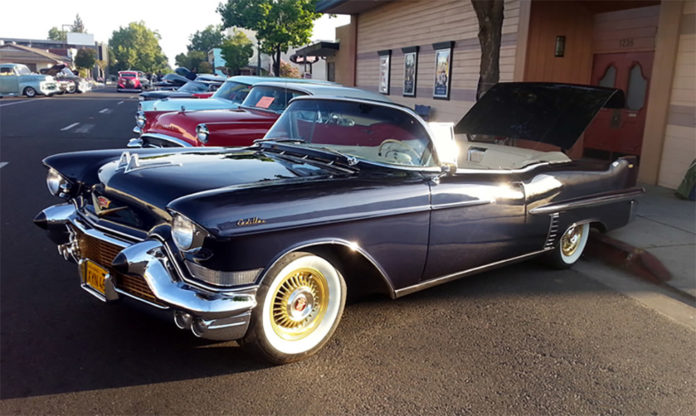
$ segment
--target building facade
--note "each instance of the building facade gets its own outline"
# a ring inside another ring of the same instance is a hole
[[[696,154],[696,2],[675,0],[614,1],[569,0],[565,1],[505,0],[500,56],[500,81],[533,81],[601,85],[621,88],[626,94],[626,109],[602,111],[569,153],[571,157],[612,158],[626,153],[640,157],[640,181],[676,189]],[[333,59],[337,82],[387,94],[395,101],[413,108],[419,106],[434,121],[457,122],[475,102],[479,79],[480,49],[478,38],[478,20],[469,0],[377,0],[368,2],[357,0],[323,0],[318,3],[319,12],[351,15],[351,24],[335,30],[341,48]],[[540,149],[540,144],[520,143]]]

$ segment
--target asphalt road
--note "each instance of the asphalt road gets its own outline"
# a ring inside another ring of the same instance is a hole
[[[76,267],[60,259],[53,245],[31,221],[36,212],[58,200],[47,194],[41,158],[58,152],[123,146],[130,136],[136,104],[133,94],[97,93],[41,99],[0,99],[0,245],[0,414],[467,414],[634,414],[677,415],[696,414],[696,333],[575,270],[555,271],[533,262],[486,273],[392,301],[381,297],[364,299],[347,306],[343,319],[332,339],[318,355],[296,364],[274,367],[257,360],[233,343],[207,343],[175,328],[169,317],[148,314],[130,304],[104,305],[79,289]]]

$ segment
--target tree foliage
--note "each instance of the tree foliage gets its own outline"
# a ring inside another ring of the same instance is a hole
[[[249,60],[253,55],[253,44],[243,32],[239,31],[235,31],[233,36],[224,41],[221,47],[221,55],[226,63],[225,67],[229,75],[234,75],[239,73],[240,69],[248,64]]]
[[[204,63],[207,64],[207,55],[204,51],[192,50],[185,54],[183,53],[179,54],[175,56],[175,64],[178,66],[187,68],[194,72],[200,73],[211,72],[209,71],[201,71],[200,65]],[[210,65],[207,66],[210,68]]]
[[[116,71],[130,69],[135,69],[147,72],[165,72],[169,70],[166,56],[163,53],[159,44],[160,35],[157,32],[149,30],[142,21],[140,22],[132,22],[126,27],[121,27],[113,33],[109,43],[111,54],[111,60],[112,70]]]
[[[204,30],[195,32],[190,38],[190,42],[187,47],[188,51],[201,51],[206,53],[211,49],[220,47],[225,39],[225,36],[220,26],[209,25]]]
[[[85,33],[86,31],[84,24],[82,20],[79,15],[77,13],[74,21],[71,27],[71,32]]]
[[[91,68],[95,65],[96,61],[96,51],[92,49],[87,48],[83,48],[78,50],[75,58],[75,65],[79,68],[83,68],[87,69]]]
[[[272,56],[276,76],[280,75],[280,54],[287,51],[290,47],[297,47],[309,43],[314,21],[322,15],[316,12],[316,0],[227,0],[227,2],[220,5],[217,10],[221,14],[223,21],[223,27],[242,27],[256,31],[256,36],[261,45],[262,51]]]
[[[504,0],[470,0],[476,13],[479,25],[479,31],[478,35],[481,51],[480,74],[477,91],[477,100],[481,97],[494,85],[499,82],[499,64],[502,33],[502,27],[504,16]]]
[[[284,61],[281,61],[280,70],[280,76],[282,77],[293,78],[301,78],[300,73],[298,69],[296,67],[289,63]]]
[[[49,40],[62,41],[66,41],[67,35],[68,34],[64,31],[60,30],[56,27],[55,26],[51,28],[50,28],[48,32],[48,38]]]

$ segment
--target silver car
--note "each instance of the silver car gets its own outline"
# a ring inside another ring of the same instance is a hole
[[[24,95],[28,97],[35,97],[37,94],[49,96],[58,92],[57,84],[52,76],[36,74],[32,73],[26,65],[10,63],[4,63],[0,65],[0,96],[5,96]]]

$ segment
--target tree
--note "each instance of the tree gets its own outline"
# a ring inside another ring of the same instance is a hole
[[[65,31],[60,30],[56,27],[55,26],[48,30],[48,38],[49,40],[62,41],[66,41],[67,35]]]
[[[474,9],[476,13],[479,25],[479,31],[478,36],[480,44],[481,50],[480,75],[477,90],[477,100],[481,97],[494,85],[499,82],[499,64],[503,18],[504,0],[471,0]]]
[[[289,63],[284,61],[281,61],[280,70],[280,76],[290,78],[300,78],[300,74],[298,69],[296,67]]]
[[[175,65],[187,68],[194,72],[198,72],[198,69],[201,63],[206,62],[207,64],[207,55],[204,51],[192,50],[185,54],[183,53],[179,54],[175,56]]]
[[[322,15],[316,12],[316,0],[227,0],[227,4],[220,4],[217,10],[221,15],[223,20],[223,27],[240,27],[255,30],[263,52],[271,55],[273,59],[274,72],[276,76],[280,76],[280,52],[287,52],[288,48],[300,46],[309,43],[314,21]]]
[[[77,14],[74,21],[73,25],[71,26],[71,30],[72,32],[85,33],[86,31],[84,24],[82,20],[79,15],[80,14]]]
[[[198,31],[191,35],[189,44],[187,47],[188,51],[202,51],[206,53],[211,49],[220,47],[225,39],[225,36],[219,26],[209,25],[202,31]]]
[[[242,67],[248,65],[249,60],[253,55],[253,44],[243,32],[239,31],[235,31],[233,36],[227,39],[222,43],[221,50],[221,56],[226,62],[225,66],[227,73],[231,75],[238,74]]]
[[[213,69],[212,65],[208,62],[206,61],[202,61],[204,62],[200,62],[197,68],[197,73],[202,74],[208,74],[213,73]]]
[[[132,22],[126,27],[121,27],[117,30],[113,32],[111,39],[109,40],[111,65],[114,71],[130,69],[136,69],[147,72],[164,72],[169,71],[169,66],[167,62],[167,58],[163,53],[159,44],[160,35],[157,32],[149,30],[142,21],[140,22]]]
[[[84,48],[78,50],[75,59],[75,65],[79,68],[91,69],[95,65],[96,61],[96,51],[92,49]]]

